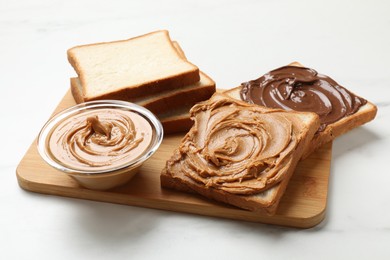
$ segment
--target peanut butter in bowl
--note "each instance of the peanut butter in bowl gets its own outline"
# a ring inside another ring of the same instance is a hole
[[[69,175],[86,188],[101,190],[109,189],[126,183],[134,176],[142,164],[158,149],[163,137],[163,132],[161,124],[151,112],[144,108],[128,102],[112,100],[103,100],[83,103],[70,108],[56,115],[45,124],[38,137],[38,150],[43,159],[51,166]]]

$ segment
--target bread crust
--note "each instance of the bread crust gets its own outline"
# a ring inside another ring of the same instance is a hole
[[[188,130],[192,127],[193,123],[188,112],[192,106],[198,102],[209,99],[215,92],[215,83],[209,78],[210,80],[208,85],[202,85],[196,88],[186,90],[177,92],[169,92],[164,96],[144,102],[135,102],[135,103],[145,107],[155,114],[160,120],[163,126],[165,134],[170,134],[189,131]],[[84,102],[77,78],[70,78],[71,91],[76,103],[80,103]],[[205,74],[202,74],[206,77],[209,77]],[[178,110],[178,114],[174,112]],[[166,114],[170,112],[170,116]]]
[[[71,92],[74,99],[77,104],[85,102],[84,99],[84,97],[82,91],[79,86],[78,82],[78,78],[70,78],[70,80]]]
[[[155,94],[161,92],[165,90],[172,90],[188,85],[192,84],[200,80],[199,71],[198,69],[190,74],[181,74],[174,77],[162,79],[158,81],[153,81],[145,83],[137,87],[131,88],[126,88],[116,91],[104,94],[91,98],[85,97],[83,92],[83,98],[84,102],[96,100],[112,99],[117,100],[129,100],[136,97],[142,97]]]
[[[161,120],[162,125],[164,130],[164,134],[170,134],[182,132],[186,132],[192,127],[194,123],[190,117],[189,113],[184,113],[186,114],[182,114],[175,116],[167,117]]]
[[[323,131],[316,134],[310,144],[305,150],[302,159],[306,158],[312,153],[320,147],[327,143],[357,127],[358,127],[374,119],[377,113],[377,107],[372,103],[368,101],[364,106],[360,107],[360,109],[355,113],[327,126]]]
[[[146,108],[157,115],[185,107],[191,106],[200,101],[206,100],[212,96],[216,92],[215,82],[205,74],[201,72],[202,78],[206,78],[205,83],[201,82],[201,81],[188,88],[189,87],[169,91],[165,91],[160,93],[155,97],[149,99],[143,100],[138,98],[122,99],[125,101],[133,102]],[[77,78],[71,78],[70,81],[72,94],[76,102],[78,103],[85,102],[80,88],[80,85]]]
[[[201,85],[195,88],[189,89],[183,89],[182,91],[172,92],[165,95],[161,96],[161,98],[149,101],[143,104],[142,101],[140,104],[158,115],[159,114],[163,113],[184,107],[191,106],[201,101],[209,99],[216,91],[215,82],[210,79],[204,72],[202,76],[209,78],[209,84],[205,85]]]
[[[181,111],[177,114],[173,114],[170,116],[166,116],[162,118],[157,114],[162,124],[164,130],[164,134],[171,134],[188,131],[192,127],[193,123],[190,117],[189,112],[188,114],[189,108],[188,111]],[[71,78],[71,91],[76,103],[80,103],[84,102],[82,95],[77,83],[77,78]],[[152,104],[152,106],[163,107],[162,104],[165,103],[169,103],[170,98],[163,102],[155,102],[159,104]],[[205,95],[211,96],[215,91],[211,91],[212,88],[206,87]],[[201,99],[205,96],[200,96]],[[149,107],[145,106],[147,108]],[[208,98],[203,98],[206,99]]]

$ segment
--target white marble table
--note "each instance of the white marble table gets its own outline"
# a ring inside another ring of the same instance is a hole
[[[361,259],[390,259],[390,172],[389,168],[390,124],[390,1],[385,1],[286,1],[117,1],[111,4],[102,0],[84,1],[12,1],[0,0],[0,85],[1,91],[0,208],[0,259],[201,259]],[[154,210],[36,194],[19,189],[15,173],[15,168],[40,129],[69,87],[69,77],[75,74],[66,59],[66,50],[74,45],[127,38],[158,29],[169,29],[172,38],[180,42],[189,59],[212,77],[220,88],[232,88],[244,81],[256,78],[267,71],[293,61],[298,61],[332,77],[348,88],[378,105],[379,111],[374,121],[341,137],[334,142],[327,214],[326,219],[315,228],[303,230]]]

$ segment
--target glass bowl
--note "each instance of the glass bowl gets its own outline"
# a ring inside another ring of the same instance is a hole
[[[37,141],[38,151],[46,163],[73,178],[85,188],[97,190],[107,190],[125,184],[134,176],[145,161],[152,156],[159,147],[163,138],[163,129],[161,124],[154,114],[145,108],[129,102],[114,100],[98,100],[79,104],[64,110],[53,116],[43,127],[39,134]]]

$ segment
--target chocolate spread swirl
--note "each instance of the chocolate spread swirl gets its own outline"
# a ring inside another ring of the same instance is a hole
[[[299,140],[293,122],[286,117],[285,110],[271,110],[229,98],[221,94],[215,94],[209,101],[197,104],[191,110],[191,115],[195,122],[193,127],[183,139],[179,148],[175,151],[174,155],[167,163],[167,172],[173,174],[179,172],[196,182],[201,183],[206,186],[222,190],[234,194],[257,194],[269,188],[282,180],[284,176],[283,168],[288,166],[292,160],[289,154],[294,151]]]
[[[318,132],[324,130],[326,126],[354,113],[358,111],[360,107],[368,102],[364,99],[357,96],[352,93],[327,76],[319,74],[314,70],[309,68],[293,66],[286,66],[273,70],[259,78],[248,82],[242,83],[241,95],[241,99],[248,102],[272,108],[281,108],[287,110],[305,111],[314,112],[319,115],[321,124]]]
[[[115,109],[102,109],[95,111],[90,111],[68,118],[61,122],[52,132],[49,143],[51,152],[58,160],[74,169],[87,170],[94,168],[104,170],[124,164],[141,156],[151,143],[153,133],[150,124],[141,116],[133,112]]]

